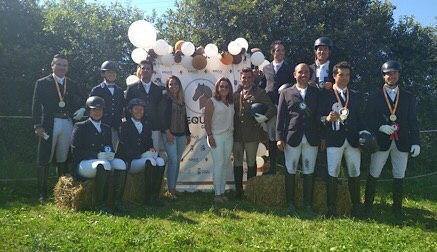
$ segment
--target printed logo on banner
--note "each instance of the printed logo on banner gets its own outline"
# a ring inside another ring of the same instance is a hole
[[[186,102],[187,109],[194,113],[199,114],[203,114],[204,108],[208,99],[212,97],[213,93],[214,83],[207,79],[195,79],[188,83],[184,91],[185,92]]]

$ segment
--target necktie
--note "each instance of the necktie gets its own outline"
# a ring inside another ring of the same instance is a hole
[[[343,101],[344,103],[346,99],[346,98],[343,90],[340,90],[340,94]]]
[[[277,73],[280,67],[279,65],[275,65],[274,68],[275,73]]]

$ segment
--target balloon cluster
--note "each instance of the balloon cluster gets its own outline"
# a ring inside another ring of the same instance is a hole
[[[157,32],[151,23],[144,20],[138,20],[131,24],[128,31],[128,37],[130,42],[136,47],[132,52],[131,56],[133,61],[138,64],[142,61],[148,59],[157,60],[161,65],[170,66],[174,64],[181,64],[188,70],[192,70],[215,69],[223,65],[240,64],[242,61],[247,59],[247,55],[251,52],[250,61],[253,65],[258,66],[262,65],[265,61],[264,54],[259,50],[255,52],[248,51],[249,45],[246,39],[242,38],[238,38],[228,44],[227,50],[220,53],[218,47],[212,43],[208,44],[204,47],[200,46],[196,47],[192,42],[188,41],[180,40],[175,43],[174,47],[168,44],[168,42],[162,39],[157,39]],[[134,76],[129,76],[129,84],[135,83]]]

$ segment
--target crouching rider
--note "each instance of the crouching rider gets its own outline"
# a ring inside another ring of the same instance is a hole
[[[145,171],[145,202],[147,206],[154,206],[159,207],[164,206],[164,203],[160,200],[159,195],[165,168],[165,162],[158,154],[153,147],[152,132],[151,128],[148,123],[140,119],[143,117],[145,109],[145,102],[139,98],[134,98],[128,102],[128,109],[131,117],[121,124],[120,140],[119,149],[117,155],[128,163],[128,167],[129,173],[136,174]]]
[[[115,202],[115,210],[119,210],[121,206],[121,198],[123,194],[126,172],[126,165],[124,161],[118,158],[114,158],[115,154],[112,144],[112,135],[110,126],[101,122],[105,106],[105,102],[103,98],[96,96],[90,96],[86,102],[86,106],[89,112],[89,119],[85,121],[76,123],[73,130],[72,139],[73,169],[73,178],[79,181],[83,181],[87,179],[95,179],[95,210],[107,213],[112,213],[111,208],[106,204],[112,193]],[[108,188],[108,181],[112,172],[114,176],[113,188]]]

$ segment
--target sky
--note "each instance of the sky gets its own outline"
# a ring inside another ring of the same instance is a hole
[[[414,16],[416,21],[420,23],[425,26],[432,25],[437,26],[437,21],[435,18],[437,15],[437,0],[390,0],[391,3],[397,7],[394,11],[394,19],[396,23],[401,16]],[[151,13],[154,8],[159,16],[169,9],[174,8],[174,0],[121,0],[120,2],[125,2],[130,1],[132,5],[144,11],[146,15]],[[93,2],[108,3],[115,2],[115,0],[87,0],[87,2]]]

